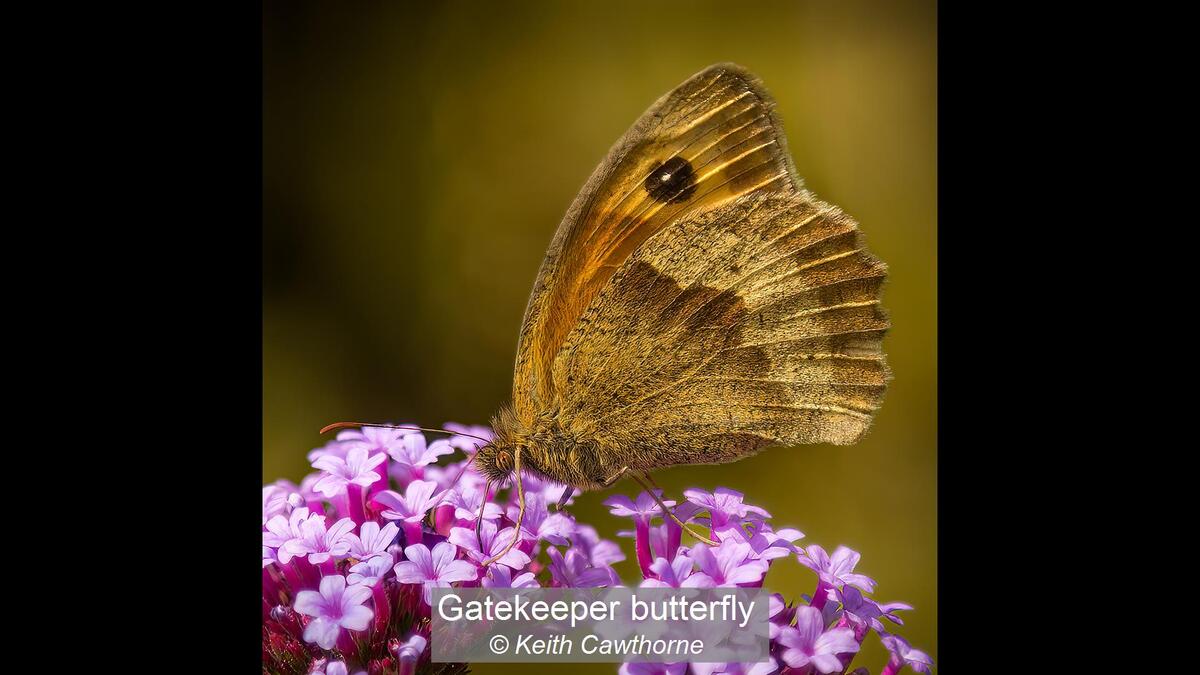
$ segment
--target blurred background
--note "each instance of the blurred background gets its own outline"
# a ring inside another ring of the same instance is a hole
[[[554,230],[577,191],[616,140],[653,101],[697,71],[717,61],[735,61],[758,74],[775,97],[796,164],[809,189],[857,218],[873,252],[891,266],[884,302],[895,325],[884,343],[895,377],[870,435],[854,447],[777,448],[732,465],[671,468],[654,475],[670,495],[690,486],[736,488],[773,514],[776,527],[795,526],[830,551],[842,543],[863,553],[858,570],[878,581],[876,599],[914,604],[898,633],[937,659],[936,384],[936,2],[693,2],[350,3],[264,2],[263,83],[263,480],[300,479],[311,470],[304,455],[322,442],[315,431],[338,420],[485,423],[510,393],[517,332],[532,283]],[[791,599],[814,590],[814,574],[786,558],[773,565],[765,586]],[[609,492],[584,495],[574,513],[609,538],[628,525],[600,504]],[[878,673],[886,654],[872,637],[855,663]],[[559,671],[560,666],[476,665],[476,672]],[[630,560],[617,566],[624,579],[638,578],[630,540],[621,540]],[[614,666],[573,664],[572,670],[611,674]],[[612,490],[634,495],[634,484],[623,481]]]

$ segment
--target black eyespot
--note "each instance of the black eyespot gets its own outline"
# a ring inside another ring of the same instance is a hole
[[[696,190],[695,172],[690,163],[681,157],[676,156],[669,159],[649,174],[644,183],[645,188],[651,197],[657,201],[665,203],[679,203],[687,200]]]

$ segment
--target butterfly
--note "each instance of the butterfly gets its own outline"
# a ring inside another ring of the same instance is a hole
[[[771,99],[756,76],[734,64],[718,64],[701,71],[656,101],[613,147],[571,205],[553,237],[530,296],[519,335],[511,403],[502,407],[491,422],[495,436],[472,459],[491,484],[514,477],[519,496],[518,530],[524,513],[523,473],[586,490],[606,487],[629,475],[657,499],[648,471],[672,465],[730,463],[768,447],[817,443],[852,444],[866,433],[891,377],[881,345],[890,321],[879,303],[887,266],[867,251],[854,219],[803,189]],[[680,522],[696,538],[714,543]]]

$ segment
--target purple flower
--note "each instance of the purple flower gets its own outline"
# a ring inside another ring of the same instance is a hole
[[[796,529],[786,528],[776,532],[772,531],[769,525],[763,523],[749,539],[749,543],[759,558],[769,560],[787,556],[799,552],[798,548],[791,543],[805,537],[803,533]]]
[[[313,449],[308,453],[307,458],[310,464],[322,456],[329,455],[345,459],[348,448],[338,440],[331,440],[321,447]]]
[[[601,539],[593,526],[576,523],[574,531],[570,538],[573,549],[581,551],[591,566],[598,567],[609,565],[625,560],[625,556],[616,542]]]
[[[752,558],[753,552],[749,544],[730,539],[721,542],[719,547],[710,547],[702,543],[697,544],[687,551],[686,555],[699,566],[701,571],[710,577],[717,586],[723,587],[736,586],[740,584],[751,584],[761,581],[769,566],[766,561]]]
[[[460,486],[448,495],[447,502],[455,506],[455,516],[457,520],[474,522],[479,514],[480,507],[486,502],[483,512],[483,519],[489,521],[497,520],[504,515],[501,506],[491,501],[486,501],[489,497],[485,492],[485,484]]]
[[[483,521],[477,538],[475,528],[456,527],[452,528],[448,538],[450,542],[462,548],[470,558],[481,564],[503,551],[517,534],[515,529],[510,527],[498,532],[498,525],[489,521]],[[519,546],[515,546],[494,563],[508,566],[517,569],[525,567],[531,561],[528,555],[520,550]]]
[[[568,549],[565,556],[553,547],[548,547],[547,552],[550,559],[549,567],[557,586],[575,588],[588,588],[603,587],[612,585],[612,577],[608,568],[589,567],[586,555],[574,549]]]
[[[438,458],[457,448],[472,451],[482,443],[466,435],[492,436],[486,427],[446,425],[456,436],[428,444],[417,431],[371,428],[342,432],[337,440],[309,454],[316,470],[298,484],[282,480],[263,487],[263,671],[364,675],[391,660],[393,673],[412,675],[428,658],[427,612],[434,588],[462,585],[490,588],[611,587],[624,585],[611,565],[626,558],[619,546],[563,510],[577,491],[533,476],[525,477],[526,510],[520,530],[510,527],[518,512],[514,490],[484,496],[485,478],[466,460],[437,465]],[[904,603],[879,604],[865,595],[875,581],[854,571],[860,555],[842,546],[829,555],[818,546],[796,547],[804,533],[793,529],[773,530],[767,511],[747,504],[741,493],[720,487],[713,492],[687,490],[687,500],[668,507],[685,523],[703,513],[718,546],[681,546],[682,531],[649,493],[607,499],[612,515],[632,518],[641,588],[760,587],[773,560],[793,554],[821,578],[806,605],[789,607],[778,593],[770,597],[771,658],[763,663],[627,663],[620,668],[626,674],[770,675],[781,670],[806,675],[844,671],[866,675],[852,663],[868,630],[877,631],[892,656],[880,675],[894,675],[907,664],[922,673],[931,670],[931,657],[883,631],[884,619],[901,624],[895,613],[912,608]],[[480,567],[516,538],[518,544],[498,564]],[[549,582],[539,581],[539,548],[548,557]],[[388,490],[387,474],[402,475],[397,491]],[[486,506],[479,536],[475,530],[475,517]],[[655,634],[660,627],[650,623],[641,628]],[[431,529],[424,521],[436,512]]]
[[[661,557],[657,558],[650,568],[654,577],[646,579],[639,585],[644,588],[712,588],[716,585],[712,578],[703,572],[693,573],[694,563],[691,558],[684,556],[677,556],[673,562]]]
[[[444,493],[433,494],[437,488],[437,484],[432,481],[415,480],[408,484],[404,496],[392,490],[382,491],[373,498],[374,502],[386,508],[381,514],[383,518],[390,520],[402,520],[408,523],[419,523],[426,515],[430,509],[440,501]]]
[[[343,447],[341,451],[343,455],[351,449],[362,448],[373,454],[378,453],[390,454],[391,451],[401,446],[405,437],[413,435],[421,435],[417,429],[401,429],[382,427],[363,427],[340,431],[337,436],[337,443]]]
[[[343,557],[348,553],[351,545],[350,534],[354,528],[354,521],[348,517],[340,520],[327,530],[325,516],[315,515],[303,521],[300,527],[301,537],[289,540],[281,549],[280,559],[283,563],[284,551],[291,556],[306,556],[309,562],[315,564],[321,563],[333,557]]]
[[[868,626],[882,634],[886,628],[879,619],[886,618],[899,625],[903,625],[903,621],[893,613],[898,610],[912,610],[911,606],[904,603],[889,603],[885,605],[881,605],[863,595],[857,588],[847,585],[844,589],[830,588],[829,597],[842,605],[843,613],[848,623],[860,631],[865,631]]]
[[[426,638],[418,634],[414,634],[406,641],[396,646],[394,650],[396,658],[400,665],[400,671],[405,674],[414,672],[415,664],[419,661],[426,649],[428,642]]]
[[[636,502],[624,495],[614,495],[603,503],[610,507],[610,511],[613,515],[633,518],[635,527],[635,550],[637,561],[643,577],[650,577],[650,567],[654,558],[651,541],[650,523],[653,517],[660,514],[666,516],[654,497],[648,491],[644,491],[637,496]],[[666,535],[660,535],[659,547],[666,547]],[[675,553],[663,550],[662,557],[673,558]],[[674,501],[663,501],[664,506],[669,508],[675,505]],[[661,490],[654,491],[661,498]]]
[[[760,521],[765,518],[769,518],[770,514],[761,508],[743,503],[744,494],[728,488],[718,487],[715,492],[710,493],[699,489],[684,490],[685,499],[710,512],[710,528],[715,532],[730,532],[742,538],[746,538],[739,526],[745,521]]]
[[[279,550],[279,561],[285,564],[289,562],[292,556],[284,547],[290,540],[299,539],[302,535],[301,526],[311,516],[308,507],[300,507],[292,511],[288,516],[278,515],[271,518],[265,525],[267,531],[263,532],[262,539],[262,546]],[[324,515],[312,514],[312,517],[324,519]]]
[[[636,519],[643,519],[648,522],[650,518],[661,514],[661,509],[653,497],[645,491],[637,495],[636,502],[625,495],[620,494],[614,495],[605,500],[603,504],[610,507],[610,513],[615,516],[622,517],[632,517]],[[668,507],[674,506],[675,501],[664,500],[664,504]],[[662,490],[656,490],[661,499]]]
[[[801,668],[811,664],[817,671],[828,674],[842,671],[844,667],[837,654],[858,653],[860,646],[855,639],[853,631],[848,628],[835,628],[825,631],[821,611],[811,606],[797,607],[795,627],[787,626],[780,631],[778,642],[786,648],[782,653],[781,658],[791,668]]]
[[[667,522],[656,526],[650,526],[643,530],[648,546],[650,555],[646,557],[663,557],[669,560],[674,560],[679,549],[680,538],[672,540],[672,532],[679,529],[673,522]],[[638,531],[623,530],[616,533],[618,537],[637,538]],[[640,541],[634,545],[641,545]],[[692,506],[690,503],[685,506]]]
[[[402,468],[412,471],[436,462],[440,456],[454,453],[455,449],[446,439],[440,439],[427,446],[425,438],[422,434],[412,434],[402,437],[399,443],[393,444],[387,451],[388,455]]]
[[[798,556],[798,561],[816,572],[823,583],[836,587],[845,584],[849,584],[858,588],[865,592],[872,592],[875,584],[874,580],[864,575],[852,573],[861,558],[860,554],[844,546],[839,546],[830,557],[821,546],[815,545],[807,547],[806,553]]]
[[[469,468],[467,464],[469,459],[444,465],[431,464],[423,468],[422,479],[436,482],[441,490],[461,490],[468,486],[475,488],[482,488],[485,483],[484,477]]]
[[[391,572],[393,568],[393,557],[389,554],[375,556],[354,565],[350,568],[350,572],[347,576],[347,582],[351,585],[359,585],[374,586]]]
[[[408,559],[397,563],[394,568],[397,580],[404,584],[423,584],[423,599],[426,604],[431,605],[433,588],[448,588],[452,582],[476,580],[478,575],[476,567],[467,561],[454,559],[455,549],[454,545],[447,542],[442,542],[435,545],[432,552],[423,544],[416,544],[405,547],[405,554]]]
[[[533,572],[526,572],[517,576],[516,578],[512,578],[510,568],[503,565],[493,565],[488,568],[488,573],[482,580],[482,586],[489,588],[535,588],[539,587]]]
[[[897,635],[881,634],[881,641],[885,647],[891,654],[891,660],[883,672],[889,674],[897,672],[906,664],[916,672],[926,673],[930,672],[934,662],[927,653],[912,648],[907,641]]]
[[[365,447],[354,447],[348,451],[345,459],[329,454],[317,458],[312,464],[314,468],[325,471],[326,475],[317,482],[313,489],[330,498],[337,496],[346,491],[347,485],[352,483],[363,487],[367,487],[380,480],[380,474],[374,469],[387,460],[384,454],[370,454]]]
[[[305,500],[300,493],[299,488],[289,481],[281,480],[273,484],[263,487],[262,499],[263,505],[263,521],[264,525],[272,518],[278,515],[288,516],[294,508],[303,507]]]
[[[781,594],[775,593],[769,596],[769,638],[776,641],[782,627],[790,625],[795,613],[795,607],[789,607]]]
[[[345,663],[341,661],[331,661],[326,664],[324,669],[322,675],[348,675],[348,669]]]
[[[363,586],[347,586],[345,578],[335,574],[321,578],[319,591],[304,590],[297,593],[294,608],[297,612],[313,617],[304,631],[304,639],[308,642],[317,644],[325,649],[332,649],[336,644],[341,628],[357,631],[365,631],[374,615],[373,611],[362,604],[371,596],[371,590]]]
[[[360,535],[348,534],[347,537],[350,541],[349,556],[363,561],[376,556],[387,555],[387,548],[397,536],[399,529],[394,523],[388,523],[381,528],[379,524],[373,521],[366,521],[359,526]]]
[[[550,513],[545,499],[541,494],[531,494],[526,496],[526,511],[522,526],[523,537],[534,541],[545,540],[553,544],[564,546],[568,545],[568,540],[574,529],[575,523],[571,518],[562,513]],[[508,510],[509,519],[516,522],[519,511],[519,506],[511,505]]]

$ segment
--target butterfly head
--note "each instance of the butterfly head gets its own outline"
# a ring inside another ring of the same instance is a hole
[[[518,449],[514,446],[493,442],[480,448],[475,459],[476,469],[490,481],[499,482],[511,476],[516,466],[516,456]]]

